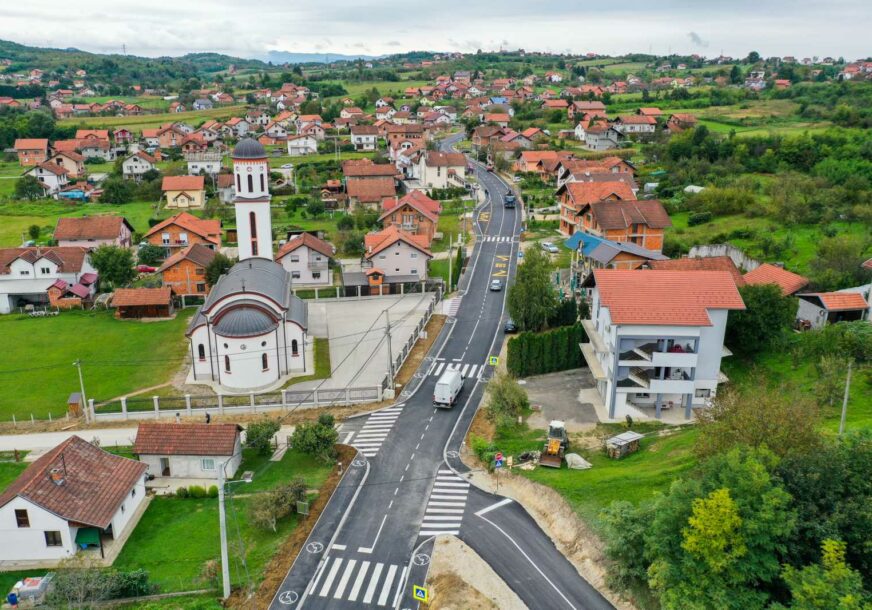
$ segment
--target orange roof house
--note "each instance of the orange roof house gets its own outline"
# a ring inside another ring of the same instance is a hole
[[[194,243],[198,243],[213,249],[221,248],[221,221],[217,219],[201,219],[186,212],[181,212],[161,222],[153,227],[146,233],[145,238],[151,244],[161,246],[170,251],[182,248]]]
[[[802,276],[788,271],[781,267],[767,263],[764,263],[755,269],[743,275],[745,283],[751,285],[770,284],[774,284],[780,287],[782,294],[786,296],[794,294],[809,284],[809,280]]]
[[[49,147],[47,139],[15,139],[14,148],[18,156],[19,164],[24,167],[39,165],[48,159],[48,149]]]
[[[207,295],[209,288],[206,276],[206,269],[215,257],[216,251],[200,243],[193,243],[175,253],[165,260],[158,270],[162,277],[163,286],[171,288],[174,294],[181,295]]]
[[[703,257],[657,260],[650,261],[648,265],[651,269],[662,270],[694,270],[727,271],[731,276],[738,287],[744,286],[747,282],[729,256],[717,256],[715,257]]]
[[[206,199],[205,186],[205,176],[185,176],[164,176],[162,183],[162,190],[166,197],[166,207],[170,209],[186,208],[200,208],[204,207]]]

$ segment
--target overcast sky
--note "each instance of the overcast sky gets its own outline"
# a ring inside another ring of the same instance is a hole
[[[501,48],[563,52],[617,54],[629,52],[725,54],[744,57],[751,49],[769,55],[866,57],[872,53],[872,2],[868,0],[683,0],[619,0],[600,3],[571,0],[544,3],[539,0],[429,0],[425,2],[388,0],[217,0],[77,0],[71,3],[58,0],[0,0],[0,38],[35,46],[70,47],[101,53],[120,52],[125,44],[128,53],[147,56],[179,55],[191,52],[215,51],[243,57],[261,57],[269,51],[383,54],[412,50],[456,51],[495,50]]]

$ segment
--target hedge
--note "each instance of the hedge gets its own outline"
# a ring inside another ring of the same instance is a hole
[[[585,364],[578,344],[586,341],[586,334],[580,324],[558,328],[540,333],[523,332],[509,341],[507,352],[507,368],[510,374],[516,377],[523,377],[577,368]]]

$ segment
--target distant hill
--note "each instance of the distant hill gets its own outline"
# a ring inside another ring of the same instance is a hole
[[[367,60],[380,59],[383,55],[378,56],[361,54],[359,55],[352,55],[332,53],[299,53],[279,51],[270,51],[264,55],[260,56],[263,60],[275,64],[280,64],[329,63],[339,61],[353,61],[359,59]]]

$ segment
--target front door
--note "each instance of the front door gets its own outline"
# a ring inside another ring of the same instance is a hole
[[[170,476],[170,471],[169,458],[165,457],[160,458],[160,462],[161,476],[167,477]]]

